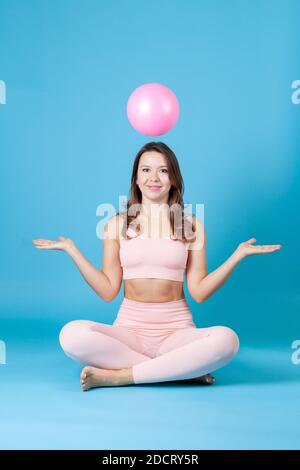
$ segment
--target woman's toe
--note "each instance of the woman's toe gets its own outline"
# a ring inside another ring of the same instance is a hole
[[[214,383],[215,381],[215,377],[210,374],[207,374],[206,378],[206,382],[210,384]]]
[[[82,380],[86,380],[86,379],[88,375],[89,371],[88,367],[84,367],[82,371],[81,370],[80,379]]]
[[[215,378],[210,374],[205,374],[205,375],[198,377],[194,378],[196,379],[191,379],[195,382],[201,384],[205,384],[210,385],[215,382]]]

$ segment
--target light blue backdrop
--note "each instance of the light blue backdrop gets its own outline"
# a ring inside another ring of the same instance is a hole
[[[98,205],[106,201],[118,207],[118,195],[128,195],[133,158],[140,146],[152,139],[139,134],[130,126],[126,116],[126,102],[133,89],[146,82],[159,82],[168,86],[177,94],[181,107],[180,118],[175,128],[167,134],[153,139],[165,141],[175,152],[179,160],[185,183],[184,203],[205,203],[208,267],[210,272],[227,259],[239,243],[253,236],[262,244],[282,243],[282,252],[246,258],[223,287],[202,305],[196,304],[187,294],[198,325],[228,324],[252,340],[269,337],[293,339],[300,335],[299,307],[299,219],[298,210],[299,188],[299,136],[300,106],[293,105],[291,82],[300,77],[299,42],[299,2],[263,1],[187,1],[115,2],[66,0],[62,2],[18,1],[1,1],[0,58],[0,79],[6,82],[6,105],[0,106],[1,131],[1,315],[11,321],[17,316],[23,322],[34,319],[30,327],[46,333],[48,326],[80,317],[112,322],[124,292],[110,304],[104,303],[85,282],[70,258],[62,252],[38,251],[30,241],[35,237],[55,239],[60,235],[71,237],[91,262],[101,267],[102,243],[96,235]]]
[[[296,1],[171,0],[67,1],[0,0],[0,79],[6,83],[6,104],[0,106],[1,281],[0,336],[7,346],[7,365],[1,365],[1,448],[186,448],[298,448],[299,366],[291,364],[292,342],[300,337],[299,302],[299,139],[300,105],[292,104],[292,82],[300,78],[299,39],[300,2]],[[37,238],[55,239],[60,235],[71,237],[89,260],[102,267],[102,242],[96,235],[98,205],[107,202],[118,206],[119,196],[128,196],[133,159],[140,146],[152,139],[139,134],[129,124],[126,115],[127,98],[136,87],[149,82],[164,83],[176,93],[181,107],[179,122],[171,132],[153,140],[162,140],[174,150],[180,162],[185,184],[184,202],[190,204],[205,203],[208,271],[214,270],[230,256],[239,243],[255,236],[259,244],[283,244],[280,252],[246,258],[217,293],[202,304],[196,304],[184,288],[198,326],[228,325],[240,335],[241,351],[233,364],[217,372],[217,385],[207,390],[178,386],[109,388],[83,394],[79,386],[79,366],[64,355],[58,343],[59,328],[72,319],[87,319],[113,323],[123,296],[123,288],[114,302],[106,303],[86,284],[73,261],[63,252],[37,250],[31,240]]]

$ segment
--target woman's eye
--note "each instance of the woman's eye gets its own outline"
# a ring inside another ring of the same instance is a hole
[[[144,171],[142,172],[150,170],[147,168],[145,168],[141,170]],[[162,171],[168,173],[168,170],[167,169],[163,169]]]

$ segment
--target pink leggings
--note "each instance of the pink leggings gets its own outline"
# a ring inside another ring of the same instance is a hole
[[[181,380],[197,377],[211,372],[229,363],[239,349],[239,340],[237,334],[231,329],[225,326],[215,326],[204,328],[197,328],[193,321],[192,314],[185,298],[173,301],[158,303],[149,303],[123,298],[117,317],[112,325],[86,320],[75,320],[68,323],[61,329],[59,337],[60,344],[66,355],[80,363],[106,369],[120,369],[132,367],[133,379],[135,384]]]

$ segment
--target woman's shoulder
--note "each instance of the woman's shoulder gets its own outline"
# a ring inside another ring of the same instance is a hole
[[[184,217],[185,220],[188,221],[193,224],[195,228],[198,228],[203,227],[203,224],[201,220],[196,215],[192,214],[185,214]]]
[[[193,230],[195,238],[194,241],[188,242],[188,249],[191,250],[200,250],[204,248],[205,247],[206,237],[204,226],[203,222],[196,216],[194,215],[189,214],[187,215],[187,219],[193,226]]]

